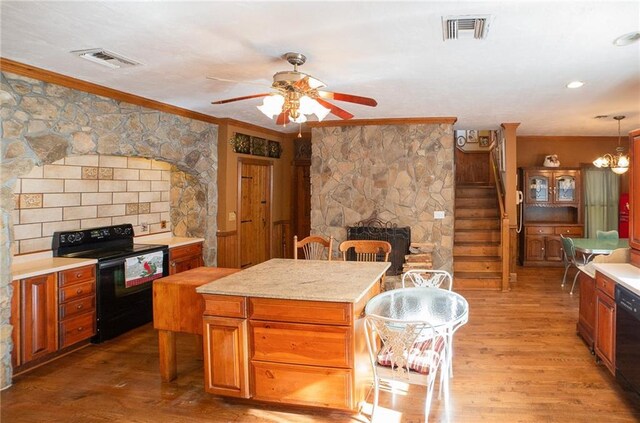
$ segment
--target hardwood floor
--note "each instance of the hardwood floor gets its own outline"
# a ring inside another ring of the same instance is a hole
[[[458,331],[455,338],[454,377],[451,381],[451,397],[447,415],[443,400],[434,397],[430,421],[474,422],[640,422],[640,398],[637,394],[625,391],[602,365],[598,365],[576,332],[578,294],[568,295],[569,285],[562,291],[560,284],[563,269],[518,268],[518,284],[508,293],[471,291],[461,292],[470,303],[470,322]],[[185,335],[178,337],[178,379],[170,383],[161,383],[158,370],[157,335],[151,326],[147,325],[109,342],[85,348],[14,379],[14,385],[1,393],[1,421],[15,423],[30,422],[369,422],[368,414],[353,416],[338,412],[251,404],[238,400],[226,400],[203,392],[202,364],[196,352],[194,338]],[[411,385],[406,396],[381,393],[378,423],[423,421],[424,388]]]

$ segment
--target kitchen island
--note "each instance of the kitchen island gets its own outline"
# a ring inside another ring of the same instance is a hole
[[[246,398],[262,401],[348,410],[357,410],[366,396],[371,383],[371,369],[362,326],[364,308],[368,300],[381,291],[381,279],[391,263],[386,262],[356,262],[273,259],[197,288],[205,301],[203,342],[204,346],[205,391],[218,395]]]

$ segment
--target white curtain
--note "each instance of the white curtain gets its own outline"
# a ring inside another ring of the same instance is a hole
[[[590,169],[584,169],[584,176],[583,180],[585,204],[585,237],[596,238],[596,230],[618,230],[618,210],[619,196],[620,176],[614,173],[609,169],[588,168]]]

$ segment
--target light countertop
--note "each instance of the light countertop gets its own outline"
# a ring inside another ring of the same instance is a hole
[[[355,303],[381,278],[390,266],[391,262],[318,261],[308,260],[272,259],[265,262],[201,286],[197,288],[197,292],[204,294],[211,294],[301,300]]]
[[[634,266],[628,263],[594,263],[593,267],[599,272],[612,279],[616,282],[627,288],[638,295],[640,295],[640,268]]]
[[[79,267],[96,264],[98,260],[92,259],[54,257],[47,258],[40,258],[28,261],[24,261],[11,265],[12,280],[22,279]]]
[[[134,238],[134,244],[157,244],[168,245],[169,249],[181,246],[202,242],[204,241],[204,238],[176,237],[171,235],[171,233],[161,233],[157,234],[149,235]]]

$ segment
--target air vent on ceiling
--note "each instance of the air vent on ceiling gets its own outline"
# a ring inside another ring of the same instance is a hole
[[[140,65],[140,63],[126,57],[101,48],[96,48],[92,49],[71,51],[73,52],[70,52],[82,58],[101,65],[114,69],[125,67],[130,67]]]
[[[443,40],[452,40],[464,38],[484,39],[487,35],[491,18],[491,15],[468,15],[464,16],[448,16],[442,17],[443,31]]]

